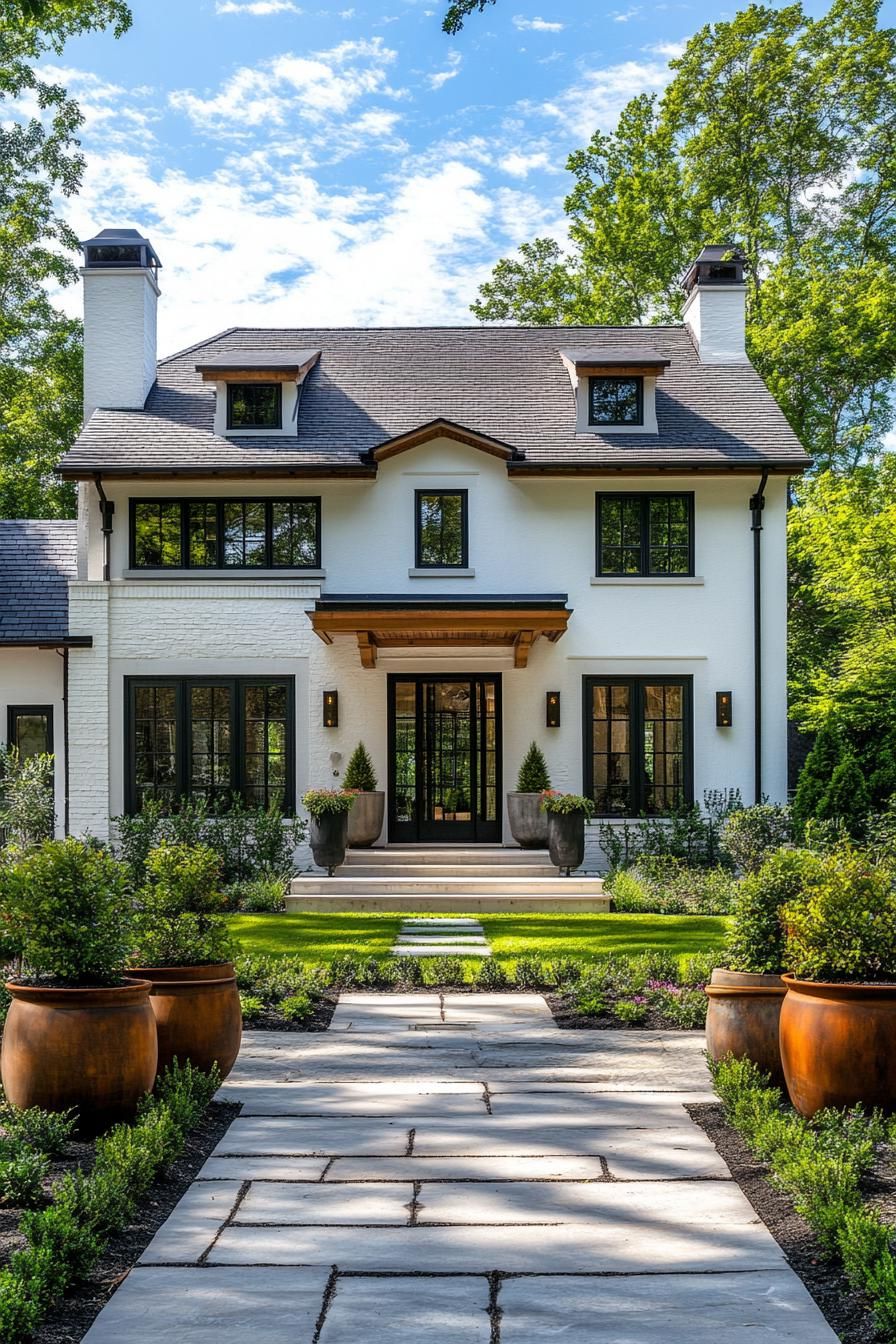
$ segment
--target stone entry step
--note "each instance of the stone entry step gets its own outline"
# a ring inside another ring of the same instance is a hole
[[[452,876],[460,874],[464,877],[477,878],[508,874],[517,879],[530,878],[551,878],[557,876],[557,869],[549,863],[537,864],[514,863],[505,867],[496,863],[487,863],[456,865],[441,861],[441,856],[439,862],[394,865],[390,863],[376,863],[344,865],[339,871],[341,875],[362,878],[380,877],[403,878],[425,877],[435,879],[442,876]]]
[[[499,865],[503,868],[510,864],[551,866],[547,850],[530,850],[494,845],[464,846],[410,846],[390,845],[385,847],[347,850],[344,867],[364,866],[373,863],[378,865],[387,864],[391,866],[444,864],[453,868],[470,865]]]
[[[377,895],[387,892],[397,895],[410,895],[423,890],[432,895],[458,893],[473,895],[530,894],[585,895],[594,893],[595,885],[601,886],[599,879],[571,877],[531,878],[491,874],[485,877],[473,877],[458,873],[433,878],[377,877],[355,877],[340,870],[333,878],[309,874],[292,879],[291,890],[293,894],[305,893],[311,895],[342,892],[360,895]]]
[[[485,957],[490,955],[491,949],[481,924],[473,919],[407,919],[402,921],[401,929],[391,950],[392,955],[410,957],[454,956],[471,957]]]

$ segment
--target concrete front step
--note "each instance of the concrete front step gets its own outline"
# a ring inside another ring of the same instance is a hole
[[[449,895],[455,893],[466,895],[513,895],[536,896],[603,895],[602,879],[589,877],[551,877],[527,878],[501,874],[484,877],[470,877],[458,874],[428,878],[382,877],[356,877],[347,874],[332,877],[305,875],[291,879],[290,895],[330,895],[345,894],[374,896],[379,895]]]
[[[354,879],[384,877],[391,880],[416,878],[435,879],[447,876],[461,876],[465,878],[498,877],[510,876],[516,879],[557,878],[557,869],[551,864],[526,864],[516,863],[508,865],[499,862],[462,865],[439,862],[435,863],[394,865],[386,863],[354,864],[340,866],[339,875]]]
[[[510,893],[470,894],[459,891],[449,894],[415,893],[396,896],[393,892],[374,895],[335,891],[330,894],[288,894],[285,899],[287,912],[306,913],[323,912],[334,913],[363,912],[454,912],[460,910],[472,913],[609,913],[610,897],[604,894],[518,894]],[[329,892],[337,879],[325,880]],[[571,882],[563,882],[562,886],[567,889]]]
[[[345,867],[365,866],[373,863],[378,865],[387,864],[391,867],[442,864],[455,868],[460,867],[497,864],[503,867],[510,865],[545,865],[550,863],[548,852],[544,850],[524,850],[519,848],[487,845],[463,847],[459,846],[406,847],[396,846],[362,849],[350,849],[346,852]]]

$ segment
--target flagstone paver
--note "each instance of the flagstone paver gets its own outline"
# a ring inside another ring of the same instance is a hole
[[[221,1095],[244,1106],[197,1179],[86,1336],[86,1344],[174,1344],[186,1339],[201,1344],[370,1344],[406,1340],[418,1344],[587,1344],[600,1338],[634,1344],[746,1344],[753,1341],[835,1344],[837,1339],[685,1105],[711,1096],[698,1032],[560,1032],[540,995],[344,995],[324,1035],[247,1033],[241,1059]]]
[[[491,949],[482,926],[478,920],[462,918],[418,918],[404,918],[391,951],[394,956],[429,957],[434,956],[485,957],[491,955]]]

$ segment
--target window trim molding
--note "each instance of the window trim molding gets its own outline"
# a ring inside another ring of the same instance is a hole
[[[438,488],[415,488],[414,497],[415,556],[415,569],[425,571],[444,571],[456,574],[469,569],[469,491],[465,488]],[[421,502],[423,497],[433,497],[459,496],[461,500],[461,558],[459,563],[454,565],[440,561],[436,563],[427,563],[422,560]]]
[[[296,807],[296,678],[291,675],[208,676],[171,674],[155,676],[125,675],[124,682],[124,811],[126,815],[137,815],[135,708],[136,689],[143,687],[173,687],[175,694],[175,714],[178,730],[176,752],[177,798],[191,797],[188,785],[190,711],[187,693],[192,686],[227,686],[232,689],[231,746],[230,755],[233,786],[229,792],[244,795],[243,712],[246,686],[281,684],[286,686],[286,767],[283,810],[284,817],[294,816]]]
[[[7,729],[6,740],[9,747],[17,746],[14,731],[14,725],[17,717],[30,714],[45,717],[47,721],[47,735],[48,741],[47,754],[54,755],[54,709],[53,704],[8,704],[7,709]]]
[[[248,382],[244,379],[243,381],[226,382],[226,429],[235,433],[246,432],[281,432],[283,427],[283,382],[273,379],[269,381]],[[276,423],[260,425],[237,425],[233,423],[232,407],[234,390],[245,386],[258,387],[274,387],[277,395]]]
[[[606,428],[635,428],[644,426],[644,412],[645,392],[643,375],[636,375],[607,373],[596,375],[589,375],[587,381],[587,422],[589,427],[601,429]],[[637,417],[632,420],[598,420],[593,418],[593,405],[592,392],[595,383],[608,381],[621,382],[632,382],[636,384],[637,394]]]
[[[692,806],[694,799],[694,678],[692,674],[648,674],[641,675],[585,674],[582,679],[582,697],[583,795],[593,798],[594,791],[592,736],[593,708],[592,688],[596,685],[628,685],[633,692],[630,702],[630,741],[638,744],[639,752],[643,750],[643,701],[642,690],[645,685],[681,685],[684,689],[683,721],[684,733],[683,753],[684,763],[684,806]],[[645,815],[642,778],[643,760],[639,763],[634,760],[629,789],[629,809],[621,813],[595,813],[602,820],[631,820]],[[661,819],[666,813],[649,814]]]
[[[301,573],[322,570],[322,497],[318,495],[286,496],[198,496],[131,496],[129,500],[129,570],[141,575],[179,574],[186,570],[191,575],[234,575],[249,576],[266,572]],[[141,505],[171,505],[180,507],[180,561],[174,566],[137,564],[136,550],[136,524],[137,508]],[[315,508],[315,558],[308,566],[273,564],[273,534],[272,509],[275,504],[313,504]],[[223,508],[227,504],[262,504],[265,508],[265,565],[225,565],[224,560],[224,533]],[[191,565],[189,561],[189,508],[191,504],[213,505],[216,510],[216,564],[207,566]]]
[[[595,495],[595,565],[594,578],[598,580],[667,582],[671,583],[695,579],[695,491],[626,490],[622,491],[597,491]],[[688,514],[688,566],[686,574],[668,574],[651,570],[649,566],[650,545],[649,526],[649,500],[656,498],[673,498],[683,498],[687,502]],[[639,502],[640,514],[640,567],[638,575],[629,575],[603,570],[601,563],[602,538],[601,529],[601,504],[604,499],[634,499]]]

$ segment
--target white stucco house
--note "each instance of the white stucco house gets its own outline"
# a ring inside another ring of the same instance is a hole
[[[786,507],[788,478],[810,462],[745,353],[743,267],[721,248],[706,248],[687,273],[684,323],[677,326],[560,328],[230,329],[158,362],[155,352],[160,263],[149,241],[133,230],[106,230],[84,244],[85,428],[59,469],[79,486],[78,523],[0,522],[0,726],[27,751],[46,744],[56,755],[59,830],[107,836],[110,818],[152,797],[241,794],[293,808],[307,786],[336,786],[355,743],[365,741],[388,797],[383,842],[511,844],[503,801],[531,739],[542,745],[556,788],[590,793],[604,817],[656,813],[715,789],[738,787],[745,799],[786,797]]]

